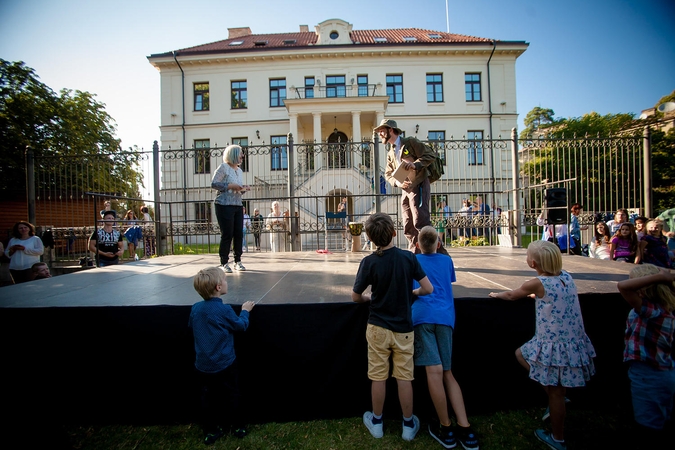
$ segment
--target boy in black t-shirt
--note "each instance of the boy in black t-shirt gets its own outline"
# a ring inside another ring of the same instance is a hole
[[[99,267],[104,267],[110,265],[116,265],[123,252],[123,245],[122,234],[117,230],[113,229],[113,225],[116,218],[116,212],[111,210],[103,212],[103,216],[104,224],[103,228],[95,230],[91,236],[88,245],[90,251],[96,253]]]
[[[399,398],[403,415],[403,425],[402,438],[407,441],[412,441],[420,427],[419,419],[413,413],[413,395],[412,384],[414,368],[413,360],[414,348],[414,336],[411,311],[413,296],[427,295],[433,292],[433,287],[413,253],[394,247],[393,238],[396,234],[393,222],[387,214],[377,213],[370,216],[365,223],[365,230],[368,237],[377,247],[376,252],[364,258],[360,264],[352,292],[352,300],[357,303],[370,301],[370,311],[366,333],[368,345],[368,376],[372,383],[371,391],[373,411],[367,411],[363,417],[364,424],[374,438],[381,438],[383,434],[383,422],[382,417],[386,391],[386,381],[389,376],[390,357],[393,364],[392,374],[397,380]],[[362,295],[367,286],[371,286],[371,295]],[[419,282],[420,288],[413,290],[413,279]]]

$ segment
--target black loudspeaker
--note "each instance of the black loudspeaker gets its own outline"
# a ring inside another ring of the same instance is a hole
[[[546,224],[563,224],[568,221],[567,217],[568,213],[567,208],[567,201],[566,190],[563,188],[551,188],[545,190],[546,210]],[[550,209],[555,208],[557,209]]]

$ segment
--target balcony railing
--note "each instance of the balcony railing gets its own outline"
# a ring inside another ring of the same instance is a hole
[[[386,95],[381,84],[369,84],[367,85],[337,85],[289,88],[289,99],[333,98],[371,97],[377,95]]]

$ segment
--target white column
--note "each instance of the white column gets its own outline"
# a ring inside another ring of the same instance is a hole
[[[361,112],[359,111],[351,111],[352,117],[353,142],[362,142],[362,137],[360,120]]]
[[[289,113],[289,131],[292,135],[295,143],[297,144],[298,142],[298,114],[296,113]]]

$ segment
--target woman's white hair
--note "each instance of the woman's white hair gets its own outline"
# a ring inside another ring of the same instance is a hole
[[[240,164],[240,157],[242,154],[242,150],[241,146],[232,144],[225,148],[223,154],[223,162],[231,164]]]

